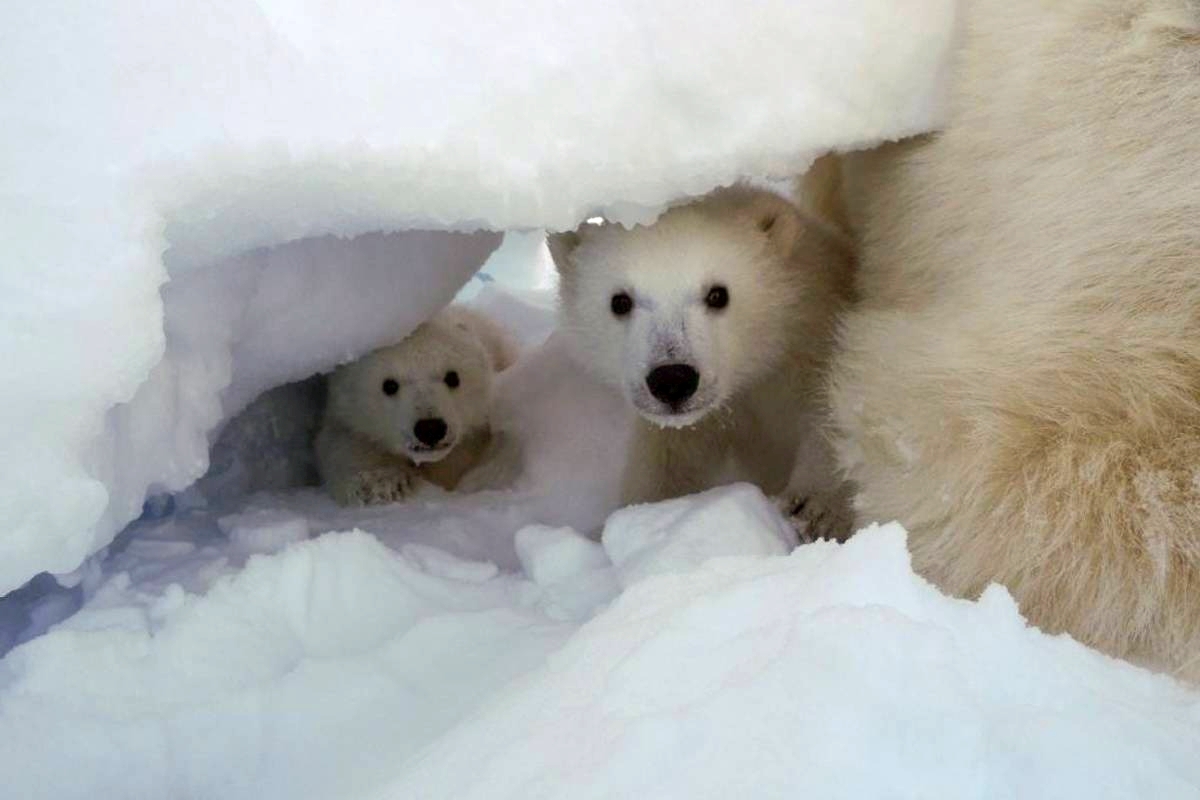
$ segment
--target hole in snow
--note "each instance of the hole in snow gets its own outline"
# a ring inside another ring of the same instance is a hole
[[[452,299],[476,305],[505,324],[526,346],[537,346],[552,330],[554,273],[539,232],[500,235],[411,231],[305,239],[243,253],[204,267],[175,268],[162,290],[165,347],[162,357],[130,401],[112,408],[90,455],[91,472],[108,487],[111,502],[94,534],[98,551],[80,570],[57,581],[45,574],[0,600],[0,654],[73,613],[104,577],[124,569],[134,582],[157,589],[173,583],[198,592],[229,566],[231,540],[241,544],[233,559],[284,545],[299,535],[368,524],[333,507],[317,484],[311,444],[324,399],[324,371],[372,349],[395,341]],[[428,508],[382,527],[425,528],[428,540],[437,540],[448,524]],[[515,555],[478,547],[477,538],[458,542],[458,553],[515,567]]]

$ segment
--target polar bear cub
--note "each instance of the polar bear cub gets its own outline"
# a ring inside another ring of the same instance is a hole
[[[823,385],[837,313],[850,295],[851,251],[838,233],[807,217],[785,199],[770,192],[737,185],[668,211],[652,225],[626,229],[614,224],[584,224],[574,231],[550,236],[548,244],[560,275],[562,324],[581,361],[622,391],[638,418],[623,478],[622,501],[627,504],[667,499],[733,481],[750,481],[769,494],[783,493],[781,503],[803,539],[845,537],[850,531],[849,490],[835,475],[832,454],[824,439]]]
[[[329,378],[325,413],[315,443],[318,470],[331,495],[342,505],[364,505],[399,501],[409,495],[419,477],[451,490],[479,461],[492,439],[489,417],[493,376],[514,362],[516,349],[506,331],[487,318],[464,307],[450,307],[439,313],[398,344],[378,349],[356,361],[339,367]]]

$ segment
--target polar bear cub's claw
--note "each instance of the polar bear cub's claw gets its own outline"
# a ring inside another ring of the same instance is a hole
[[[844,543],[853,532],[854,517],[850,493],[844,487],[831,491],[813,491],[802,494],[786,492],[776,498],[776,505],[795,530],[800,544],[810,543],[823,538]]]
[[[416,476],[413,471],[391,467],[366,470],[356,473],[339,488],[337,500],[344,505],[355,506],[362,506],[397,502],[411,495],[415,488]]]

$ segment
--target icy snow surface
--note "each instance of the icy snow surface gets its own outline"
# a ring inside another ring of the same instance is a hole
[[[205,471],[206,448],[220,424],[256,393],[401,336],[455,292],[498,242],[498,236],[438,241],[427,234],[353,238],[405,229],[564,228],[595,212],[629,220],[650,218],[665,202],[747,175],[793,175],[818,151],[930,129],[937,123],[940,75],[953,29],[953,0],[731,0],[581,3],[558,0],[459,2],[284,0],[166,0],[148,3],[6,2],[0,12],[0,362],[0,594],[43,571],[70,572],[136,515],[146,492],[181,489]]]
[[[527,351],[500,383],[500,417],[522,440],[526,469],[512,490],[453,495],[432,488],[412,503],[361,510],[338,509],[317,489],[238,494],[255,470],[221,457],[222,469],[137,522],[75,590],[87,596],[83,609],[0,660],[0,795],[24,800],[106,798],[462,800],[628,798],[1133,798],[1200,798],[1200,692],[1025,626],[1008,594],[994,587],[977,602],[947,599],[911,573],[899,526],[871,527],[844,545],[817,542],[790,553],[788,529],[759,490],[744,484],[612,513],[628,430],[621,401],[563,356],[545,295],[514,296],[486,288],[471,301],[503,320],[522,320]],[[63,614],[71,600],[52,593],[33,606],[33,627]],[[229,430],[256,430],[250,411]]]

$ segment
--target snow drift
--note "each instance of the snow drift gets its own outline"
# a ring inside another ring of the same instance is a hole
[[[7,793],[24,798],[443,798],[866,798],[1195,797],[1200,795],[1200,697],[1169,680],[1026,627],[1007,593],[994,587],[976,603],[947,599],[911,573],[900,527],[872,528],[843,546],[822,542],[786,555],[767,500],[750,486],[732,486],[692,498],[620,512],[607,523],[602,545],[565,528],[523,527],[516,539],[526,578],[384,533],[398,553],[363,532],[335,533],[299,543],[270,515],[248,515],[235,523],[275,555],[255,555],[240,571],[207,559],[211,587],[202,596],[117,576],[79,614],[0,661],[0,769]],[[147,542],[139,562],[170,561],[169,549]],[[442,508],[441,530],[455,530],[462,519]]]
[[[549,331],[552,307],[487,289],[473,302],[506,322],[523,321],[526,353],[499,385],[501,417],[522,434],[528,469],[513,490],[456,496],[432,487],[405,505],[339,509],[318,489],[199,501],[180,496],[172,513],[145,516],[120,536],[108,558],[86,577],[84,608],[0,659],[0,767],[6,797],[39,798],[481,798],[863,798],[1200,797],[1200,695],[1170,680],[1027,627],[1007,592],[994,586],[977,602],[949,599],[912,574],[899,526],[872,527],[844,545],[817,543],[788,554],[790,530],[760,491],[744,484],[614,513],[628,421],[621,397],[589,380]],[[49,595],[30,609],[35,634],[62,615],[69,599]]]
[[[818,151],[926,130],[937,122],[940,72],[953,26],[953,0],[813,0],[747,5],[733,1],[581,4],[549,0],[484,4],[230,0],[103,5],[69,2],[9,4],[0,13],[0,361],[5,364],[0,447],[0,594],[43,570],[69,572],[134,516],[148,490],[177,490],[202,474],[213,429],[257,392],[400,336],[451,296],[499,239],[486,234],[434,243],[434,234],[378,234],[419,229],[458,230],[565,227],[599,211],[624,220],[647,219],[667,201],[745,176],[794,174]]]

